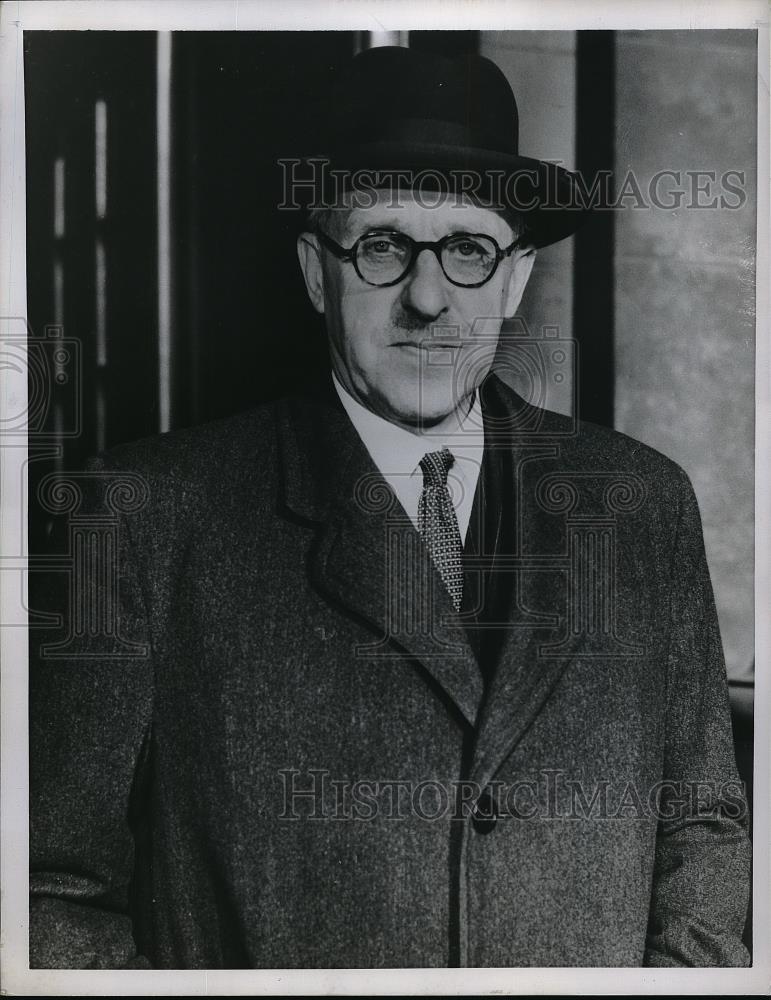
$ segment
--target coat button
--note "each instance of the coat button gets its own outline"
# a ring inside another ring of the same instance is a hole
[[[495,828],[498,818],[498,812],[497,805],[489,790],[485,789],[480,796],[476,803],[472,812],[472,823],[477,833],[484,835],[489,834]]]

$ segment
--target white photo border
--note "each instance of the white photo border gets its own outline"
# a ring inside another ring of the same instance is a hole
[[[749,28],[758,30],[758,158],[756,292],[756,610],[754,857],[754,963],[751,969],[519,969],[163,971],[112,971],[30,970],[28,966],[28,884],[27,637],[23,626],[0,628],[0,701],[3,722],[0,732],[1,827],[0,856],[1,911],[0,972],[3,992],[13,995],[238,995],[539,994],[654,995],[767,994],[771,980],[771,876],[769,852],[771,665],[771,412],[771,342],[769,326],[769,7],[760,0],[721,0],[670,4],[633,0],[477,0],[472,4],[459,0],[296,0],[292,5],[270,0],[51,0],[5,0],[0,6],[0,326],[10,318],[26,320],[26,284],[23,30],[299,30],[534,29],[543,30],[606,29]],[[22,560],[3,555],[25,551],[19,535],[26,536],[26,511],[21,509],[27,446],[3,442],[0,452],[0,622],[23,621],[27,582]],[[0,427],[7,414],[24,412],[27,389],[26,372],[2,368],[0,372]]]

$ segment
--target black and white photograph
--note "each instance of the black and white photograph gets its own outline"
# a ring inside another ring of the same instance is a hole
[[[769,990],[769,645],[768,8],[754,2],[662,9],[630,3],[440,5],[388,3],[170,3],[3,3],[1,33],[0,456],[4,472],[1,547],[3,988],[13,995],[685,993],[752,994]]]

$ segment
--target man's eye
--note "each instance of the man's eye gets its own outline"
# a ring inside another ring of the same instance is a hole
[[[405,254],[406,249],[402,242],[395,238],[386,234],[378,235],[374,234],[362,240],[361,250],[365,255],[371,259],[378,258],[392,258],[401,257]]]
[[[454,249],[464,257],[479,256],[484,256],[487,252],[486,248],[481,245],[477,242],[469,240],[464,240],[456,242]]]

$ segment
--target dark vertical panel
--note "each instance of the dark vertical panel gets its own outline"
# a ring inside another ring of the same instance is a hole
[[[108,186],[112,185],[112,202],[108,190],[108,351],[109,401],[108,445],[153,433],[158,429],[157,280],[156,144],[155,139],[156,98],[155,77],[156,42],[154,33],[138,32],[115,40],[113,54],[99,42],[103,57],[111,59],[107,85],[111,91],[113,109],[108,147]]]
[[[82,341],[84,364],[84,432],[72,453],[87,454],[95,445],[95,384],[96,374],[95,251],[97,231],[104,240],[107,262],[107,446],[156,429],[155,348],[157,296],[156,273],[155,115],[155,34],[150,32],[26,32],[25,37],[25,93],[27,104],[27,149],[29,316],[36,335],[53,321],[53,302],[47,287],[50,264],[50,169],[55,156],[63,156],[67,165],[65,268],[65,335]],[[95,209],[94,135],[95,103],[100,99],[106,101],[108,122],[107,155],[107,217],[98,224]]]
[[[77,468],[102,444],[97,433],[100,393],[104,402],[104,446],[152,433],[157,428],[157,296],[155,100],[155,35],[151,32],[25,32],[28,312],[33,340],[40,341],[56,318],[52,279],[54,260],[60,260],[64,277],[63,337],[76,343],[82,367],[68,372],[68,381],[59,387],[53,379],[45,389],[51,401],[43,430],[50,434],[54,426],[54,409],[59,397],[78,395],[83,423],[77,435],[72,435],[72,398],[65,401],[62,470]],[[107,107],[107,208],[104,220],[97,220],[95,193],[95,106],[100,99]],[[106,366],[97,364],[96,261],[97,238],[104,246],[106,270]],[[65,234],[61,240],[53,236],[53,163],[58,157],[66,161]],[[50,519],[32,503],[30,507],[30,541],[43,538]],[[40,478],[56,466],[45,458],[30,465],[30,494],[33,498]]]
[[[206,276],[201,272],[199,242],[200,220],[198,171],[200,167],[199,129],[198,124],[197,44],[193,34],[174,33],[172,44],[172,187],[171,194],[172,254],[175,264],[175,295],[172,304],[172,349],[175,360],[174,378],[171,387],[171,411],[181,425],[200,422],[202,410],[201,398],[203,374],[199,363],[204,350],[200,314]]]
[[[612,426],[614,417],[614,220],[612,211],[600,210],[595,213],[575,236],[574,290],[574,328],[579,347],[578,415],[582,419]],[[577,36],[576,138],[576,166],[589,192],[598,174],[613,171],[615,154],[615,33],[611,31],[578,31]]]
[[[308,302],[297,261],[295,243],[303,218],[299,210],[278,210],[283,195],[278,158],[299,156],[323,113],[330,75],[354,50],[353,32],[299,32],[179,33],[174,39],[175,80],[173,98],[177,312],[179,381],[175,388],[180,423],[206,420],[240,410],[299,386],[326,363],[325,327]]]
[[[84,371],[76,386],[71,379],[67,385],[81,395],[85,419],[93,432],[95,359],[93,351],[94,254],[93,169],[93,112],[84,90],[84,51],[77,32],[67,33],[64,49],[59,43],[61,37],[52,32],[25,32],[25,88],[26,110],[28,314],[34,340],[41,345],[46,342],[46,330],[61,321],[63,337],[77,339]],[[58,158],[64,162],[64,234],[59,238],[54,235],[54,164]],[[53,378],[41,387],[30,386],[30,393],[42,388],[49,403],[43,426],[34,429],[43,433],[54,433],[56,407],[64,401]],[[93,446],[94,437],[85,432],[77,442],[72,439],[72,420],[64,417],[67,453]],[[63,280],[62,315],[57,317],[54,292],[54,267],[60,266]],[[62,412],[72,413],[71,405],[62,406]]]

